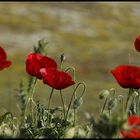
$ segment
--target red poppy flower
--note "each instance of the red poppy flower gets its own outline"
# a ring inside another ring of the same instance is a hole
[[[139,89],[140,87],[140,67],[133,66],[129,65],[121,65],[117,67],[113,70],[111,70],[111,72],[116,79],[120,86],[124,88],[130,88]]]
[[[140,36],[137,36],[134,43],[135,48],[139,53],[140,51]]]
[[[71,76],[67,73],[62,71],[58,71],[57,69],[51,68],[50,69],[42,68],[40,71],[43,77],[43,83],[48,85],[56,89],[63,89],[68,87],[74,84],[76,83],[73,81]]]
[[[128,130],[122,130],[120,131],[124,138],[140,138],[140,117],[132,115],[132,116],[129,117],[127,121],[128,127],[129,127]]]
[[[28,55],[26,62],[26,69],[27,73],[31,75],[32,76],[34,76],[40,79],[42,79],[42,76],[39,70],[42,68],[57,68],[57,63],[53,59],[46,56],[44,56],[38,53],[32,53]]]
[[[0,49],[0,70],[4,70],[2,69],[7,68],[11,65],[12,62],[7,60],[5,59],[7,59],[7,55],[3,48],[1,46]]]

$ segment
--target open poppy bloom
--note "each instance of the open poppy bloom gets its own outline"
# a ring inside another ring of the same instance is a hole
[[[120,86],[124,88],[128,88],[139,89],[140,87],[140,67],[128,65],[121,65],[117,67],[113,70],[111,70],[111,72],[116,79]]]
[[[42,73],[43,79],[43,83],[48,85],[56,89],[60,89],[58,90],[66,88],[76,83],[73,81],[71,76],[67,73],[62,71],[58,71],[57,69],[51,68],[50,69],[42,68],[40,71],[41,75]]]
[[[124,138],[140,138],[140,117],[132,115],[132,116],[129,117],[127,121],[128,129],[129,130],[122,130],[120,131]]]
[[[32,76],[34,76],[38,78],[38,79],[42,79],[42,76],[39,70],[42,68],[57,68],[57,63],[52,58],[45,56],[42,55],[38,53],[32,53],[28,55],[26,62],[26,72]]]
[[[7,59],[7,55],[3,48],[1,46],[0,49],[0,70],[4,70],[2,69],[7,68],[11,65],[12,62],[7,60],[5,59]]]
[[[137,36],[134,43],[135,48],[139,53],[140,51],[140,36]]]

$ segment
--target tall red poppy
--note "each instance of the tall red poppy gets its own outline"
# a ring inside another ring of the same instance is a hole
[[[140,117],[132,115],[132,116],[129,117],[127,121],[128,129],[129,130],[122,130],[120,131],[123,137],[126,138],[140,138]]]
[[[42,68],[40,71],[43,77],[43,83],[48,85],[56,89],[60,89],[58,90],[66,88],[76,83],[73,81],[71,76],[67,73],[63,71],[58,71],[57,69],[51,68],[50,69]]]
[[[140,67],[128,65],[121,65],[115,68],[116,69],[111,70],[111,72],[121,87],[126,88],[130,88],[139,89],[140,87]]]
[[[140,36],[137,36],[134,43],[135,48],[139,53],[140,51]]]
[[[5,51],[1,46],[0,49],[0,70],[4,70],[2,69],[7,68],[13,63],[11,61],[7,60],[5,59],[7,59],[7,55]]]
[[[38,78],[38,79],[42,79],[42,76],[39,70],[42,68],[57,68],[57,63],[52,58],[45,56],[41,55],[43,54],[36,53],[32,53],[30,54],[29,54],[26,60],[26,72],[32,76],[34,76]]]

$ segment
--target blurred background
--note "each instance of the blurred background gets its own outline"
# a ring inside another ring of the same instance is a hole
[[[23,80],[26,90],[28,79],[28,75],[25,70],[25,61],[28,54],[32,52],[34,44],[36,46],[39,39],[45,39],[49,42],[47,51],[49,56],[54,58],[59,63],[60,54],[64,53],[66,57],[66,60],[63,67],[71,66],[76,68],[76,82],[85,82],[87,86],[86,91],[83,97],[83,104],[79,110],[81,117],[85,111],[98,116],[103,102],[99,100],[98,95],[101,90],[115,88],[117,94],[126,94],[128,89],[123,89],[119,86],[110,72],[110,70],[121,64],[133,64],[139,66],[140,64],[140,54],[135,51],[133,44],[136,36],[140,35],[140,2],[0,2],[0,45],[6,50],[8,57],[13,63],[11,67],[0,72],[0,112],[11,111],[16,116],[20,114],[18,98],[17,97],[20,80]],[[42,104],[47,105],[49,94],[51,89],[46,85],[42,85],[42,81],[38,81],[34,97],[36,101],[39,100]],[[52,99],[51,106],[55,106],[62,105],[58,91],[55,91]],[[71,97],[72,87],[64,90],[63,93],[66,103],[69,103],[69,98]]]

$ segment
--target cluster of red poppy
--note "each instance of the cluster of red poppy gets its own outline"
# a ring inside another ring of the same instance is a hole
[[[121,65],[115,68],[116,69],[111,70],[111,72],[121,87],[126,88],[136,89],[140,89],[140,67],[131,65]],[[122,134],[124,138],[140,138],[140,118],[139,116],[135,116],[133,115],[129,117],[128,118],[127,122],[128,124],[129,130],[121,130],[121,134]],[[140,36],[137,36],[134,43],[135,48],[139,53],[140,51]]]
[[[43,55],[39,53],[32,53],[28,55],[26,62],[26,72],[30,75],[35,77],[39,79],[43,79],[43,83],[48,85],[56,89],[60,89],[60,90],[68,87],[76,83],[73,81],[71,76],[67,73],[63,71],[59,71],[58,68],[57,63],[51,58]],[[0,70],[4,70],[2,69],[7,68],[13,63],[11,61],[5,60],[7,59],[7,55],[5,51],[1,46],[0,48]]]
[[[51,58],[43,55],[39,53],[32,53],[28,55],[26,62],[26,72],[30,75],[35,77],[39,79],[43,79],[43,83],[48,85],[52,87],[53,88],[58,89],[60,90],[68,87],[76,83],[73,81],[71,76],[67,73],[63,71],[58,70],[58,67],[56,61]]]
[[[31,53],[27,56],[26,63],[26,72],[31,76],[36,78],[35,82],[37,79],[42,80],[43,80],[43,83],[48,85],[48,86],[52,87],[52,91],[53,91],[53,89],[61,90],[75,84],[75,82],[69,74],[64,71],[60,70],[58,70],[58,68],[57,64],[55,60],[47,56],[45,56],[40,53]],[[11,61],[6,61],[7,57],[6,53],[3,48],[0,47],[0,70],[7,68],[11,65]],[[52,94],[53,93],[51,92],[49,100],[48,108],[49,108],[50,102],[50,101]],[[61,62],[63,62],[62,57],[64,56],[61,56]],[[32,94],[34,93],[29,93]],[[34,88],[33,86],[32,88]],[[31,91],[33,91],[32,89]],[[27,102],[28,104],[28,101]]]

